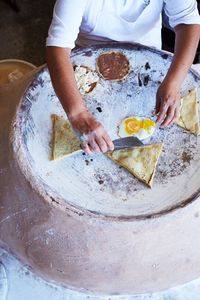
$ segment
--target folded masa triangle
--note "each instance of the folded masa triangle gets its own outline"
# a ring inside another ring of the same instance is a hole
[[[197,90],[195,89],[191,91],[190,91],[188,95],[187,95],[181,99],[181,107],[180,116],[177,121],[176,119],[176,124],[177,124],[188,131],[196,135],[199,135],[200,133],[199,115],[198,111]]]
[[[52,148],[52,160],[55,160],[60,159],[66,156],[68,156],[81,150],[80,145],[80,140],[76,136],[69,122],[63,118],[55,114],[54,114],[50,117],[52,118],[53,126]]]
[[[120,150],[116,150],[107,152],[106,155],[113,161],[127,170],[141,181],[148,185],[151,188],[153,184],[153,180],[155,173],[158,160],[163,148],[163,144],[161,143],[156,143],[156,144],[140,146],[140,147],[129,148]]]

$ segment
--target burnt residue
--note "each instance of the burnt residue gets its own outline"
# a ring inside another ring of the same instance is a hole
[[[138,83],[140,87],[143,86],[145,86],[145,88],[148,84],[150,80],[151,82],[151,78],[149,74],[140,74],[139,72],[138,77]]]
[[[52,202],[53,203],[55,203],[59,205],[61,204],[51,196],[50,197],[50,198]]]
[[[63,273],[65,272],[59,269],[57,269],[55,270],[61,273]]]
[[[84,54],[85,56],[90,57],[94,54],[93,53],[90,49],[88,52],[87,50]]]
[[[70,210],[71,212],[79,216],[80,217],[84,216],[84,213],[71,209]],[[68,210],[68,209],[67,208],[67,210]],[[68,216],[69,216],[69,215],[68,214]]]
[[[159,172],[162,177],[165,178],[167,177],[167,172],[162,170]]]
[[[104,188],[108,191],[114,195],[117,191],[118,190],[122,189],[127,192],[125,196],[124,194],[124,198],[128,198],[128,195],[135,193],[136,183],[135,185],[136,181],[137,181],[137,192],[143,189],[143,183],[138,182],[135,178],[131,175],[130,175],[128,171],[124,169],[124,170],[116,173],[120,176],[117,179],[115,174],[113,178],[110,174],[109,174],[105,172],[105,173],[100,170],[94,174],[94,176],[99,184],[103,185],[103,190]]]
[[[20,109],[24,112],[23,117],[23,121],[27,122],[28,120],[29,122],[31,107],[32,109],[32,100],[31,98],[26,96],[24,99],[24,100],[21,105]],[[22,121],[22,117],[21,115],[21,119]]]
[[[138,74],[138,83],[140,87],[142,86],[142,82],[140,74]]]
[[[39,76],[35,81],[35,86],[40,85],[42,87],[46,86],[45,85],[45,81],[42,76]]]
[[[146,62],[145,67],[146,70],[151,69],[149,62]]]
[[[90,84],[90,87],[86,94],[89,94],[92,90],[93,92],[93,89],[97,86],[97,82],[94,82]]]
[[[29,271],[25,271],[24,275],[25,274],[26,275],[30,275],[30,272]]]
[[[177,160],[177,161],[172,162],[174,163],[169,164],[170,171],[168,173],[170,178],[176,177],[182,174],[187,167],[187,164],[180,162],[182,161]]]
[[[190,164],[190,163],[193,159],[193,155],[191,151],[189,150],[185,150],[181,153],[177,153],[177,159],[168,164],[169,163],[165,162],[163,164],[162,169],[157,168],[157,175],[160,179],[162,183],[166,183],[170,178],[176,177],[182,174],[187,168]]]
[[[100,184],[98,185],[103,185],[105,181],[104,175],[103,175],[98,172],[94,174],[94,176],[98,182]]]
[[[181,158],[183,162],[183,163],[187,163],[190,164],[190,162],[193,158],[192,154],[190,153],[192,152],[188,152],[184,151],[182,154]]]
[[[77,67],[77,65],[75,63],[73,66],[73,70],[75,71]]]
[[[102,112],[102,108],[98,106],[97,108],[96,106],[96,110],[101,113]]]
[[[101,186],[104,182],[103,180],[99,180],[98,182]]]
[[[143,79],[143,85],[146,86],[147,86],[150,80],[150,76],[149,75],[145,75]]]
[[[88,166],[90,162],[88,162],[90,161],[86,159],[85,162],[87,166]]]
[[[169,55],[165,53],[161,55],[163,59],[167,59],[169,56]]]

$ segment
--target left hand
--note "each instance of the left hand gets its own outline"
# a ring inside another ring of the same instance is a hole
[[[158,114],[158,117],[156,121],[157,123],[162,122],[161,124],[161,128],[163,128],[167,126],[168,125],[173,124],[175,120],[179,117],[180,113],[181,98],[180,93],[180,86],[175,83],[170,81],[164,80],[158,89],[156,97],[156,114]]]

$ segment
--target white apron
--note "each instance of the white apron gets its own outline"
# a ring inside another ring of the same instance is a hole
[[[108,5],[109,1],[103,1],[102,9],[99,14],[97,18],[96,23],[93,29],[89,32],[83,32],[80,27],[80,32],[76,44],[80,46],[85,46],[111,41],[127,42],[134,43],[138,43],[161,49],[161,14],[155,15],[152,14],[152,11],[150,0],[135,0],[136,1],[136,5],[139,4],[136,15],[127,14],[128,7],[126,3],[125,9],[124,11],[122,5],[121,11],[117,13],[114,11],[115,7]],[[151,0],[154,1],[154,6],[157,5],[162,6],[159,9],[155,8],[158,12],[162,10],[163,1],[159,1]]]

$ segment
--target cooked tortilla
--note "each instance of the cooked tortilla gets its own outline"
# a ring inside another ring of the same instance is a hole
[[[96,65],[98,73],[106,80],[116,80],[116,81],[124,79],[129,74],[130,70],[130,64],[128,59],[123,53],[119,52],[104,52],[97,58],[97,62]]]
[[[74,73],[77,85],[78,88],[81,94],[84,95],[89,93],[93,91],[97,85],[98,81],[99,81],[99,77],[96,71],[93,70],[88,67],[84,66],[74,66]]]
[[[107,152],[106,155],[113,161],[126,169],[137,178],[141,181],[143,182],[150,187],[152,187],[157,164],[159,158],[163,148],[163,144],[162,143],[158,143],[156,144],[148,145],[140,147],[129,148],[121,150],[116,150]]]
[[[200,133],[199,115],[198,110],[198,101],[197,90],[195,89],[191,91],[190,91],[188,95],[187,95],[181,99],[181,110],[179,119],[176,122],[178,125],[187,130],[187,131],[196,135],[199,135]]]
[[[57,115],[54,114],[50,117],[52,117],[53,124],[53,128],[52,149],[52,160],[55,160],[60,159],[64,157],[69,156],[76,152],[81,150],[80,145],[80,140],[76,136],[69,122],[63,118]]]

